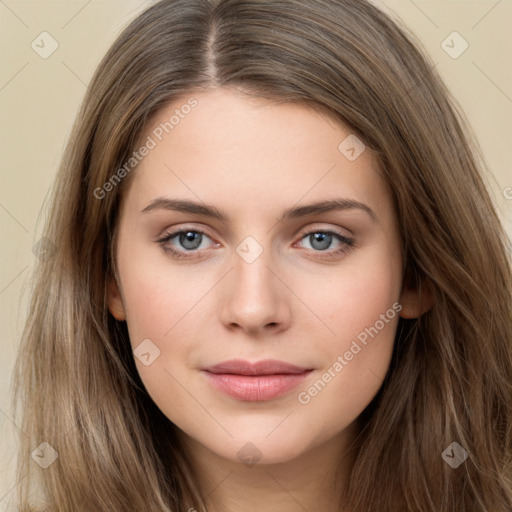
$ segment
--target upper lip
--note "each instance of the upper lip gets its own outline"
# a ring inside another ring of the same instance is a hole
[[[237,359],[222,362],[213,366],[203,368],[203,370],[213,373],[219,374],[223,373],[228,374],[251,375],[294,374],[298,374],[310,370],[310,369],[293,365],[282,361],[269,359],[258,361],[253,363],[243,360]]]

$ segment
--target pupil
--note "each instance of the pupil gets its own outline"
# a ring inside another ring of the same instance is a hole
[[[322,250],[324,250],[328,248],[330,244],[329,237],[332,236],[325,233],[317,233],[313,235],[315,243],[316,242],[320,242],[320,247],[317,247],[317,249]]]
[[[197,248],[200,244],[200,233],[188,232],[186,233],[181,235],[183,238],[182,242],[185,248],[189,249],[193,249]],[[192,243],[192,247],[187,245],[187,243]],[[199,239],[199,244],[197,242]]]

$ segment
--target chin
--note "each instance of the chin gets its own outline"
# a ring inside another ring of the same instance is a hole
[[[260,465],[266,465],[286,463],[293,460],[298,457],[308,449],[309,444],[306,440],[291,439],[287,432],[283,431],[280,436],[273,432],[269,437],[265,438],[268,433],[255,435],[248,434],[240,436],[236,436],[228,441],[216,446],[210,445],[209,448],[220,456],[235,463],[240,463],[253,468],[255,464]]]

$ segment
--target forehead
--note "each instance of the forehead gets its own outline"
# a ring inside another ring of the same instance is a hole
[[[228,89],[216,89],[184,96],[167,105],[153,116],[141,138],[142,143],[150,141],[151,148],[134,171],[128,199],[142,209],[151,199],[169,194],[241,208],[253,207],[260,211],[282,204],[287,205],[326,198],[326,194],[333,196],[350,196],[354,199],[374,203],[389,199],[385,184],[379,174],[377,159],[348,128],[322,112],[300,103],[278,103],[260,98],[249,97]]]

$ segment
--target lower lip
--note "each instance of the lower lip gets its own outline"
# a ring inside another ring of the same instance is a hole
[[[290,390],[302,383],[311,372],[313,370],[309,370],[296,374],[282,374],[251,376],[235,374],[216,374],[203,370],[213,387],[224,393],[240,400],[255,402],[258,401],[265,401],[273,399],[283,395]]]

